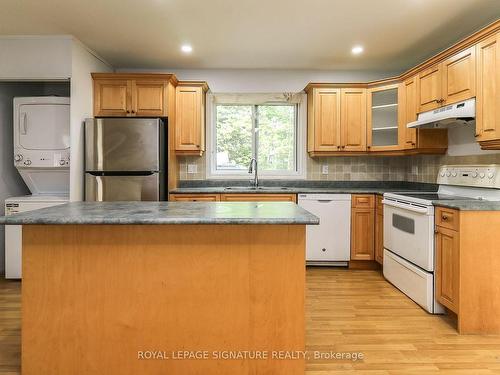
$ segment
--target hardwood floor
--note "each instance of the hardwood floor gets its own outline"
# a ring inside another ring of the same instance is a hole
[[[310,360],[307,364],[307,375],[355,374],[364,375],[442,375],[481,375],[500,374],[500,336],[458,336],[453,320],[447,317],[430,315],[385,280],[378,271],[346,270],[322,268],[308,270],[306,283],[307,347],[309,351],[317,350],[343,352],[360,352],[364,354],[364,361],[352,361]]]
[[[0,277],[0,374],[4,375],[9,374],[9,375],[20,374],[20,358],[21,340],[20,336],[21,332],[20,327],[21,289],[21,282],[17,281],[8,281],[4,279],[2,274]]]
[[[452,318],[429,315],[391,285],[385,281],[378,271],[354,270],[323,268],[309,268],[307,272],[306,316],[307,320],[307,347],[310,358],[307,364],[307,375],[326,375],[347,374],[370,375],[483,375],[500,374],[500,336],[458,336]],[[20,374],[20,282],[0,280],[0,374]],[[315,351],[326,352],[362,353],[365,359],[355,361],[349,360],[313,359]]]

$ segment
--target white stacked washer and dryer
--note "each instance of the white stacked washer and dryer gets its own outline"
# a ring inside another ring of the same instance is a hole
[[[70,134],[70,100],[66,97],[46,96],[48,97],[26,97],[14,98],[14,164],[32,194],[20,197],[12,197],[5,200],[5,214],[9,215],[20,212],[24,212],[66,203],[69,199]],[[9,279],[21,278],[22,240],[22,226],[5,226],[5,277]]]

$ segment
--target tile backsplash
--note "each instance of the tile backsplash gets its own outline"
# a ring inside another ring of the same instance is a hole
[[[408,157],[408,164],[406,180],[412,182],[426,182],[435,183],[437,178],[439,168],[441,165],[466,164],[500,164],[500,153],[496,153],[494,154],[487,154],[464,156],[436,155],[421,155]],[[417,170],[413,170],[413,166],[417,166]]]
[[[435,183],[440,165],[446,164],[487,164],[500,163],[500,153],[495,154],[489,154],[466,156],[434,155],[400,156],[395,157],[369,156],[339,156],[333,157],[307,158],[307,180],[347,181],[403,181]],[[183,156],[179,158],[180,180],[198,180],[206,178],[206,157]],[[196,165],[197,173],[187,173],[189,163]],[[323,165],[328,165],[328,174],[322,174]]]

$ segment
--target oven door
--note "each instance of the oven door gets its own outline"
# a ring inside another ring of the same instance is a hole
[[[407,204],[402,202],[384,198],[383,202],[384,206],[384,247],[408,261],[427,271],[432,272],[434,269],[434,211],[433,207],[420,206],[413,204]]]

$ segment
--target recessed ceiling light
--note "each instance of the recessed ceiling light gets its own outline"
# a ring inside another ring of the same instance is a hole
[[[352,51],[352,53],[356,55],[361,54],[364,50],[364,48],[362,46],[358,45],[356,46],[354,46],[351,51]]]
[[[182,52],[187,53],[191,53],[193,49],[191,45],[182,45],[181,48]]]

